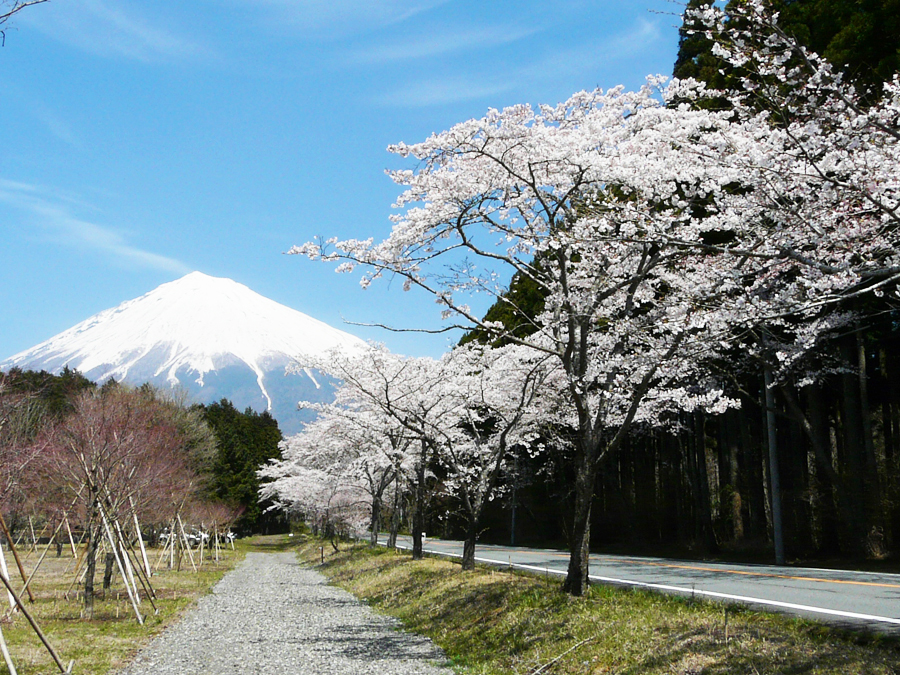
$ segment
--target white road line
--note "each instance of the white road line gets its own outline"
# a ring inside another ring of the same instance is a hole
[[[753,597],[730,594],[675,586],[593,575],[589,575],[590,580],[623,585],[636,586],[669,592],[706,596],[721,599],[731,600],[743,603],[803,611],[845,618],[886,623],[900,626],[900,619],[824,608]],[[479,562],[559,576],[566,576],[565,571],[539,567],[525,564],[504,562],[500,560],[479,557],[475,557],[475,561]],[[462,558],[459,554],[443,552],[432,549],[423,549],[429,553],[456,558]]]
[[[900,619],[838,610],[745,596],[673,586],[591,575],[589,575],[589,579],[603,582],[638,586],[672,592],[701,595],[752,604],[776,607],[862,620],[882,622],[896,625],[900,625]]]

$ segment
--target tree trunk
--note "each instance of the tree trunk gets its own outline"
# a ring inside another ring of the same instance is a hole
[[[89,537],[88,546],[86,554],[86,571],[84,583],[84,610],[86,618],[93,619],[94,594],[94,580],[96,568],[96,559],[100,538],[100,528],[98,523],[92,518],[89,524]],[[92,514],[96,509],[92,508]]]
[[[415,492],[415,502],[412,523],[412,527],[413,549],[412,556],[414,560],[419,560],[424,557],[423,548],[423,534],[425,518],[425,505],[426,497],[425,493],[426,467],[425,465],[427,456],[425,442],[422,440],[421,456],[417,468],[417,472]]]
[[[867,520],[882,537],[884,528],[882,492],[879,474],[879,468],[874,445],[874,435],[868,389],[867,351],[861,329],[856,334],[861,417],[862,425],[865,466],[865,491],[867,499]],[[884,551],[870,551],[875,554],[883,555]]]
[[[590,452],[582,452],[576,465],[575,491],[570,548],[570,556],[567,574],[563,587],[566,592],[574,596],[581,596],[586,593],[589,585],[589,566],[591,509],[594,492],[594,485],[597,469],[597,463]]]
[[[110,589],[112,580],[113,570],[113,566],[115,563],[115,555],[112,553],[107,553],[105,557],[105,565],[103,581],[103,590],[105,591]]]
[[[866,509],[867,499],[865,492],[864,468],[863,459],[865,455],[859,395],[859,380],[851,372],[840,375],[842,383],[842,420],[844,447],[842,467],[847,491],[850,549],[854,555],[865,556],[867,535]],[[842,349],[845,362],[851,369],[857,355],[854,343],[845,340]]]
[[[772,388],[773,380],[770,367],[766,366],[764,373],[764,387],[766,411],[766,418],[770,483],[770,496],[773,530],[773,540],[775,552],[775,565],[785,565],[785,558],[783,536],[783,526],[781,510],[781,490],[775,411],[774,392]]]
[[[387,544],[388,548],[396,548],[396,542],[399,531],[401,519],[402,492],[400,488],[401,484],[399,472],[395,481],[395,490],[391,517],[390,532]]]
[[[819,554],[829,556],[838,555],[840,551],[840,541],[839,536],[840,524],[839,517],[842,500],[840,483],[834,470],[829,444],[829,433],[827,415],[822,398],[821,384],[812,384],[807,389],[807,404],[809,411],[809,421],[810,441],[816,457],[816,477],[819,513],[819,528],[817,543]]]
[[[370,538],[369,544],[373,547],[377,546],[378,542],[378,535],[381,518],[382,502],[380,496],[378,496],[373,498],[372,507]]]
[[[462,570],[467,571],[474,570],[475,566],[475,553],[476,541],[478,534],[478,519],[470,516],[469,522],[466,528],[466,532],[464,541],[462,559]]]

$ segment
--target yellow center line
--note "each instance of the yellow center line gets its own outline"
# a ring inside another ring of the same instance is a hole
[[[614,559],[618,562],[624,562],[639,565],[654,566],[699,571],[705,571],[729,574],[764,577],[790,580],[865,586],[891,588],[900,588],[900,584],[832,579],[749,571],[686,565],[682,565],[627,559]]]

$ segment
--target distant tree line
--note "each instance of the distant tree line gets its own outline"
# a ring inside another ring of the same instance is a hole
[[[255,471],[259,465],[277,456],[281,435],[276,422],[267,412],[239,411],[226,399],[207,406],[194,404],[163,394],[147,384],[134,388],[109,380],[100,387],[77,371],[65,367],[60,374],[14,369],[0,375],[0,450],[4,475],[0,487],[0,505],[11,529],[16,533],[44,508],[56,505],[48,502],[49,481],[55,480],[53,472],[41,474],[36,468],[47,460],[53,434],[71,436],[75,433],[73,425],[86,424],[86,429],[128,427],[143,424],[157,430],[170,429],[177,439],[177,463],[184,466],[179,478],[159,489],[169,490],[172,503],[221,502],[240,515],[234,526],[241,535],[269,531],[276,527],[277,516],[265,514],[266,505],[259,504],[259,485]],[[167,523],[166,507],[147,522],[151,536]],[[143,410],[149,417],[113,412],[123,407]],[[145,445],[153,444],[147,437]]]

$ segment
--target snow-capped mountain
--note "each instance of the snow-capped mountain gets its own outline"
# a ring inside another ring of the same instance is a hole
[[[301,355],[318,356],[334,348],[353,351],[366,348],[362,340],[262,296],[234,281],[193,272],[178,280],[164,284],[141,297],[102,312],[32,348],[0,362],[0,369],[16,368],[59,372],[67,365],[99,383],[112,378],[134,384],[149,382],[160,388],[170,387],[186,389],[196,401],[207,403],[227,397],[240,409],[250,406],[259,411],[270,410],[285,433],[297,431],[304,415],[296,411],[297,400],[323,401],[331,397],[332,387],[318,373],[286,374],[285,367]]]

